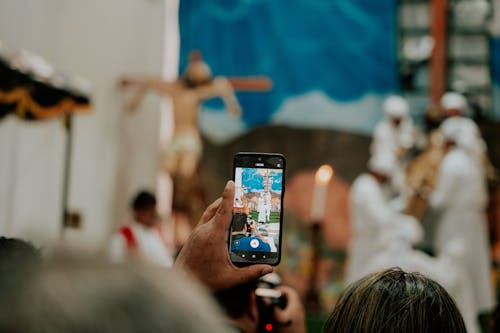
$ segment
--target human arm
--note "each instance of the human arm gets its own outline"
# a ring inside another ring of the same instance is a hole
[[[262,275],[272,272],[273,268],[268,265],[258,264],[240,268],[234,266],[230,259],[227,242],[228,238],[228,234],[232,219],[232,207],[234,196],[234,181],[229,181],[224,190],[222,197],[217,200],[208,207],[203,214],[198,224],[192,232],[186,243],[180,252],[174,265],[174,267],[185,270],[190,273],[209,288],[215,291],[230,288],[243,283],[255,280]]]

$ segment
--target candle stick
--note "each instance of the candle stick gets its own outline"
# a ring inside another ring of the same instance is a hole
[[[310,218],[312,222],[319,222],[323,220],[326,201],[327,187],[333,174],[333,170],[331,166],[327,165],[323,165],[318,168],[315,174],[315,183],[313,191],[311,210],[310,214]]]

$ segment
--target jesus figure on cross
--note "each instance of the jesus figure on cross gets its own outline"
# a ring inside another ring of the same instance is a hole
[[[220,97],[231,115],[235,117],[241,117],[241,108],[234,94],[234,90],[259,91],[265,91],[271,89],[272,81],[265,77],[255,77],[235,79],[230,79],[223,77],[213,77],[209,67],[202,59],[201,54],[197,51],[191,51],[188,65],[181,77],[173,82],[168,82],[157,79],[138,77],[125,77],[121,79],[120,83],[123,88],[136,88],[136,93],[127,105],[132,110],[137,108],[147,92],[151,90],[171,99],[173,106],[173,137],[162,158],[165,170],[174,178],[191,178],[195,173],[201,156],[202,144],[198,126],[198,109],[204,101],[214,97]]]

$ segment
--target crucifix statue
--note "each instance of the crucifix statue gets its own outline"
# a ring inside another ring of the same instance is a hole
[[[202,151],[202,142],[198,124],[198,116],[199,108],[204,101],[216,97],[221,98],[230,114],[236,117],[241,117],[242,110],[235,96],[235,91],[267,91],[271,89],[273,83],[268,77],[260,76],[235,78],[219,77],[213,77],[210,68],[203,60],[200,52],[192,51],[189,56],[188,64],[182,75],[175,81],[166,81],[154,78],[130,76],[123,76],[119,83],[123,89],[134,89],[135,93],[128,103],[129,110],[135,110],[149,91],[153,91],[171,100],[173,107],[173,138],[162,155],[162,167],[172,177],[174,187],[173,210],[174,214],[183,213],[192,221],[198,221],[199,210],[203,210],[206,205],[203,192],[198,181],[197,170]]]
[[[127,105],[129,109],[134,110],[138,107],[147,92],[151,90],[171,99],[173,106],[173,129],[174,133],[171,142],[162,159],[165,170],[174,178],[178,176],[185,178],[192,177],[196,170],[202,152],[202,143],[198,125],[198,109],[204,101],[214,97],[220,97],[228,110],[234,117],[241,117],[242,110],[234,94],[234,90],[243,91],[269,91],[273,83],[266,77],[233,78],[217,77],[213,78],[209,66],[203,60],[199,51],[192,51],[189,56],[189,62],[183,74],[176,80],[172,82],[151,78],[125,76],[121,79],[120,83],[123,88],[136,88],[136,93]]]

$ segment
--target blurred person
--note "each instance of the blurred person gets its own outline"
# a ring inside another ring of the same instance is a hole
[[[267,217],[267,208],[265,199],[263,191],[259,193],[257,208],[258,214],[258,222],[261,223],[266,223]]]
[[[264,195],[265,204],[266,212],[266,217],[267,221],[270,221],[271,210],[272,206],[271,201],[272,196],[270,191],[266,191]]]
[[[247,222],[247,215],[243,213],[235,213],[233,219],[231,227],[231,250],[250,251],[271,252],[271,247],[264,238],[262,238],[257,229],[256,224],[253,231],[252,228]]]
[[[392,95],[385,99],[383,106],[384,117],[377,125],[374,131],[372,143],[370,149],[373,156],[387,151],[392,153],[396,162],[397,162],[391,176],[391,184],[399,195],[405,188],[405,180],[404,171],[405,163],[404,159],[406,154],[415,144],[415,133],[413,123],[409,111],[409,105],[405,98],[397,95]]]
[[[451,333],[467,333],[461,314],[452,298],[440,284],[418,273],[409,273],[397,268],[393,268],[369,275],[351,284],[341,294],[329,318],[323,328],[323,333],[330,333],[399,332],[426,333],[430,332]]]
[[[394,156],[391,152],[380,152],[376,155],[373,155],[369,161],[368,166],[369,171],[361,175],[354,181],[350,194],[350,207],[352,235],[348,249],[348,256],[349,258],[346,277],[347,281],[352,282],[363,276],[363,270],[367,267],[371,260],[381,249],[383,245],[381,241],[385,232],[390,231],[394,224],[404,219],[410,219],[413,217],[399,213],[396,209],[392,207],[384,191],[389,184],[391,175],[396,167],[396,162]]]
[[[455,301],[463,317],[468,333],[481,333],[475,311],[475,303],[468,276],[464,269],[465,248],[462,239],[457,239],[448,243],[438,257],[433,257],[414,248],[423,240],[423,230],[419,222],[414,219],[402,219],[383,235],[381,251],[371,259],[362,275],[378,272],[393,267],[398,267],[409,272],[418,272],[433,279],[442,285]]]
[[[40,250],[30,243],[22,239],[14,238],[0,237],[0,324],[9,319],[9,312],[17,298],[18,294],[24,289],[26,282],[30,277],[42,263]],[[4,331],[0,326],[0,331]]]
[[[37,262],[41,260],[40,250],[36,248],[33,244],[24,240],[17,238],[11,238],[0,236],[0,270],[11,265],[15,265],[25,261],[33,262]]]
[[[158,215],[156,205],[156,197],[152,193],[145,191],[140,191],[134,198],[131,204],[133,219],[131,223],[123,225],[119,229],[111,238],[109,246],[109,254],[110,258],[113,262],[140,261],[154,265],[165,267],[171,267],[173,264],[170,245]]]
[[[467,99],[461,94],[454,92],[446,92],[442,97],[440,101],[441,107],[446,118],[442,125],[445,126],[461,127],[464,134],[469,136],[466,148],[466,152],[479,161],[484,172],[484,176],[492,180],[496,179],[496,172],[487,155],[487,147],[481,135],[480,129],[476,123],[467,116],[468,106]]]
[[[183,270],[187,272],[206,286],[213,291],[227,289],[248,282],[255,281],[258,277],[272,272],[274,267],[264,264],[258,264],[245,267],[237,267],[231,262],[227,243],[233,215],[232,211],[233,207],[234,194],[235,186],[233,181],[228,181],[223,192],[222,197],[213,202],[204,212],[198,224],[181,250],[174,264],[174,268]]]
[[[485,209],[487,202],[487,191],[482,169],[477,160],[469,155],[466,151],[467,139],[475,139],[467,134],[467,130],[458,123],[444,123],[440,127],[445,140],[445,155],[440,167],[438,180],[434,190],[429,197],[430,204],[438,213],[437,227],[434,242],[434,246],[439,255],[451,240],[460,238],[464,241],[465,251],[464,270],[469,275],[474,297],[476,314],[488,312],[493,309],[495,302],[490,278],[491,274],[491,262],[485,216]]]
[[[292,333],[305,333],[305,311],[298,294],[293,288],[286,286],[277,286],[272,289],[265,289],[259,286],[258,280],[219,291],[214,294],[215,298],[228,317],[229,324],[234,327],[237,331],[245,333],[271,332]]]
[[[205,290],[180,273],[170,270],[162,270],[149,267],[135,267],[124,265],[112,265],[107,262],[99,262],[72,257],[53,259],[32,275],[23,288],[17,291],[16,302],[10,304],[7,315],[0,324],[0,331],[17,333],[44,332],[59,333],[74,332],[118,332],[122,333],[145,332],[229,332],[224,324],[222,315]]]

